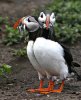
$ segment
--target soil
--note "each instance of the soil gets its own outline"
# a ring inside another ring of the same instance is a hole
[[[27,57],[17,57],[13,56],[13,49],[18,49],[23,47],[27,45],[22,43],[12,46],[7,46],[3,44],[2,43],[2,38],[0,35],[0,64],[5,63],[6,63],[12,66],[12,71],[10,75],[8,75],[8,79],[4,79],[0,77],[0,100],[81,100],[81,80],[76,80],[76,78],[74,78],[70,80],[65,82],[65,85],[63,90],[62,93],[51,93],[47,95],[40,94],[36,93],[29,93],[25,90],[31,87],[34,88],[38,87],[39,83],[39,82],[38,78],[37,73],[32,66],[29,61]],[[40,6],[41,9],[45,4],[46,4],[50,2],[50,0],[18,0],[20,1],[14,0],[0,0],[0,15],[5,16],[16,17],[20,17],[26,14],[32,14],[32,12]],[[79,42],[75,45],[71,46],[69,46],[71,50],[74,60],[75,62],[76,60],[79,64],[81,61],[81,42]],[[80,76],[81,74],[81,66],[80,68],[76,68],[76,70]],[[47,85],[46,83],[45,88]]]
[[[5,16],[10,16],[8,17],[13,18],[20,17],[20,18],[24,16],[30,15],[35,12],[36,9],[39,8],[42,10],[45,4],[47,4],[53,1],[54,0],[0,0],[0,15]]]

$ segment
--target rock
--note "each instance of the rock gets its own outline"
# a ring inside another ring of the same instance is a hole
[[[47,95],[48,99],[50,96],[51,95]]]

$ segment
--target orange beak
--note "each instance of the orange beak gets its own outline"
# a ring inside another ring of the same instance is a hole
[[[50,17],[51,16],[47,15],[46,20],[46,28],[48,31],[50,21]]]
[[[18,19],[20,20],[16,20],[18,21],[14,24],[13,28],[16,29],[19,25],[21,21],[22,23],[22,18]]]

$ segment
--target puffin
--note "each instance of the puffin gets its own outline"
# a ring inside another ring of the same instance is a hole
[[[41,12],[37,20],[33,17],[32,16],[28,16],[24,18],[21,19],[23,20],[19,20],[19,22],[17,26],[16,27],[19,25],[19,29],[24,28],[22,29],[26,29],[29,33],[29,41],[27,45],[27,54],[30,61],[33,66],[36,70],[38,74],[39,79],[40,81],[39,88],[35,89],[29,89],[26,91],[32,92],[36,92],[44,94],[52,93],[56,92],[58,93],[62,92],[64,85],[64,83],[68,76],[72,71],[72,65],[73,59],[71,54],[69,50],[70,49],[68,49],[60,43],[54,39],[53,32],[54,34],[53,27],[54,27],[53,25],[55,21],[55,18],[54,13],[45,15],[45,13]],[[59,78],[62,82],[58,89],[54,89],[55,83],[53,78],[54,76],[59,77]],[[45,78],[46,76],[49,81],[48,87],[46,88],[43,87],[44,81],[44,76]],[[35,33],[36,31],[36,35],[34,35]]]

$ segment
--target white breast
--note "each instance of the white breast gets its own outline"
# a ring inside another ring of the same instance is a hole
[[[45,74],[44,70],[42,70],[41,66],[40,66],[35,57],[33,49],[34,42],[33,41],[29,41],[27,47],[27,55],[30,61],[34,68],[35,69],[37,70],[40,81],[41,80]]]
[[[68,73],[68,68],[66,64],[65,65],[65,61],[63,55],[63,49],[60,44],[59,44],[56,42],[49,40],[47,40],[43,38],[37,38],[34,44],[33,48],[34,54],[36,58],[38,63],[40,64],[41,68],[41,70],[42,68],[49,79],[49,76],[60,76],[61,79],[63,79],[67,77]]]

